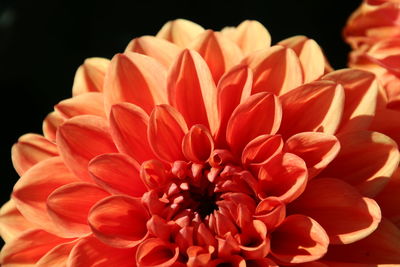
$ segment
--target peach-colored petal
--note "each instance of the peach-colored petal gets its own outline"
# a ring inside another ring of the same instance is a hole
[[[261,50],[251,54],[243,60],[243,63],[248,65],[254,73],[252,94],[265,91],[280,95],[285,93],[299,86],[303,83],[303,76],[300,61],[295,53],[292,49],[281,46],[274,46],[270,48]]]
[[[400,228],[400,205],[397,204],[400,203],[400,168],[397,169],[390,179],[390,180],[383,190],[374,198],[379,205],[382,211],[383,216],[389,219],[396,225]]]
[[[150,238],[145,241],[141,243],[137,250],[136,257],[137,265],[145,267],[167,267],[171,266],[175,263],[178,258],[179,254],[179,249],[176,245],[172,244],[158,238]]]
[[[56,139],[56,134],[58,127],[66,120],[56,111],[52,111],[54,112],[49,113],[44,120],[43,123],[42,127],[44,136],[51,141],[55,141]]]
[[[217,101],[219,124],[217,133],[215,135],[215,139],[217,144],[225,145],[226,143],[225,136],[226,138],[226,127],[229,119],[232,113],[237,106],[250,96],[252,87],[252,83],[253,75],[251,70],[247,66],[243,65],[237,65],[228,72],[223,75],[220,80],[217,87]]]
[[[186,252],[188,256],[188,260],[187,265],[189,267],[197,267],[206,266],[209,262],[211,258],[211,255],[214,251],[214,247],[210,246],[209,245],[208,250],[200,246],[190,246],[187,250]]]
[[[92,183],[80,182],[75,183],[71,183],[60,187],[53,191],[47,198],[47,209],[49,214],[56,224],[58,228],[62,230],[64,237],[78,237],[86,235],[90,233],[90,228],[87,223],[88,213],[92,206],[102,199],[111,195],[103,189]]]
[[[289,152],[295,154],[300,157],[304,160],[307,166],[308,170],[308,175],[309,179],[314,177],[326,167],[337,155],[340,149],[340,144],[336,137],[325,133],[313,132],[303,132],[292,136],[285,142],[284,151]]]
[[[361,131],[357,131],[337,135],[338,139],[341,144],[341,149],[338,155],[332,163],[324,170],[323,175],[329,177],[333,177],[341,179],[356,187],[364,196],[373,197],[379,193],[385,186],[389,180],[389,178],[394,172],[398,166],[400,157],[397,145],[393,140],[386,136],[377,132]]]
[[[359,130],[364,130],[368,128],[375,113],[375,109],[378,90],[378,86],[374,74],[362,70],[350,69],[344,69],[342,70],[334,71],[324,76],[322,79],[327,80],[331,80],[340,84],[343,86],[345,94],[345,101],[342,120],[339,130],[341,132]]]
[[[88,114],[91,115],[95,115],[105,117],[104,106],[103,94],[98,92],[90,92],[88,93],[84,93],[79,95],[62,101],[55,105],[55,110],[59,112],[65,119],[68,119],[75,116]]]
[[[60,154],[68,168],[81,179],[87,181],[92,181],[87,168],[89,161],[96,156],[101,154],[108,153],[117,152],[117,151],[109,133],[108,122],[103,118],[92,115],[84,115],[71,118],[59,127],[57,134],[57,143]]]
[[[340,123],[344,106],[344,99],[345,99],[343,87],[339,84],[329,81],[316,81],[311,83],[305,84],[281,96],[280,98],[284,115],[280,131],[286,138],[297,133],[310,131],[315,132],[322,132],[332,134],[336,131]]]
[[[270,93],[263,92],[251,96],[244,102],[236,107],[229,120],[227,126],[226,139],[234,154],[240,154],[249,141],[262,134],[275,134],[279,129],[282,116],[282,111],[280,103],[277,97]]]
[[[62,243],[71,241],[71,239],[67,239],[61,238],[57,236],[46,232],[40,229],[32,229],[24,232],[15,239],[8,243],[2,248],[0,256],[0,260],[1,266],[6,267],[19,267],[32,266],[44,255],[51,249],[56,246]]]
[[[141,108],[133,104],[127,103],[121,103],[115,105],[112,107],[109,120],[110,124],[110,131],[118,150],[129,155],[140,163],[146,160],[154,158],[154,155],[148,142],[147,132],[149,117]]]
[[[91,235],[82,239],[75,245],[70,254],[68,260],[68,267],[86,267],[90,266],[97,267],[108,267],[112,266],[125,267],[136,267],[135,260],[135,248],[122,249],[116,248],[111,247],[105,244],[100,241],[94,236]]]
[[[149,114],[156,104],[160,104],[167,103],[167,94],[165,88],[166,71],[165,67],[156,60],[150,57],[136,53],[131,52],[127,52],[124,54],[118,54],[114,56],[105,78],[104,85],[104,97],[106,113],[108,115],[112,105],[123,102],[130,102],[142,108]]]
[[[16,207],[14,201],[11,199],[1,207],[0,212],[0,234],[4,241],[8,242],[17,236],[24,231],[30,228],[34,228],[34,224],[25,219]]]
[[[140,198],[136,198],[120,195],[118,196],[111,196],[100,201],[90,210],[88,221],[95,236],[103,242],[111,246],[116,247],[124,248],[137,246],[139,244],[147,237],[148,233],[146,226],[147,221],[150,219],[148,212],[142,204]]]
[[[182,152],[181,146],[184,135],[188,131],[187,126],[181,114],[172,107],[167,105],[161,105],[154,108],[153,112],[151,113],[147,135],[151,147],[155,155],[156,155],[161,159],[168,162],[172,162],[180,159],[184,159]]]
[[[99,92],[103,91],[104,77],[110,62],[108,59],[102,58],[87,58],[84,62],[78,69],[75,75],[72,91],[74,96],[85,93],[90,92]]]
[[[95,182],[108,191],[114,194],[125,194],[136,197],[141,197],[147,190],[142,180],[141,180],[139,171],[140,167],[138,163],[127,155],[118,153],[109,153],[100,155],[91,160],[88,166],[89,171]]]
[[[259,202],[255,210],[253,217],[258,220],[262,221],[266,226],[269,232],[270,231],[278,226],[282,223],[286,216],[286,210],[285,205],[279,198],[275,197],[268,197]]]
[[[35,267],[47,267],[52,266],[63,267],[67,267],[67,261],[70,253],[72,249],[77,243],[80,240],[78,239],[69,242],[63,243],[62,243],[56,246],[50,250],[42,257],[40,259],[36,264]]]
[[[181,50],[181,48],[168,41],[152,36],[143,36],[138,38],[133,39],[128,45],[125,50],[125,52],[133,52],[138,53],[149,56],[155,59],[168,69]]]
[[[332,261],[355,263],[374,264],[371,266],[396,266],[400,265],[400,230],[388,220],[383,219],[376,231],[367,237],[357,242],[351,244],[330,246],[327,255],[324,259]]]
[[[58,230],[49,216],[47,212],[46,202],[47,198],[54,190],[63,185],[78,181],[80,180],[70,172],[59,157],[53,157],[37,164],[26,172],[18,181],[14,187],[12,197],[18,209],[25,218],[31,222],[50,232],[54,232],[58,234]]]
[[[301,215],[290,215],[283,222],[271,235],[271,252],[274,257],[281,262],[286,264],[291,263],[301,263],[313,261],[319,259],[328,251],[329,239],[325,231],[316,221],[309,217]]]
[[[194,125],[184,137],[182,143],[182,151],[186,158],[191,161],[199,163],[207,161],[211,154],[214,149],[214,142],[212,137],[210,133],[207,128],[202,125]]]
[[[191,41],[204,31],[203,27],[195,23],[188,20],[182,19],[175,19],[177,20],[170,21],[163,25],[163,26],[155,37],[164,39],[173,43],[181,47],[187,47]]]
[[[271,43],[271,37],[268,31],[262,24],[257,21],[253,20],[244,20],[241,24],[237,26],[236,31],[234,35],[234,40],[239,46],[242,50],[245,55],[249,54],[252,52],[262,49],[270,47]]]
[[[306,163],[299,157],[290,153],[280,153],[266,163],[261,167],[258,175],[259,185],[261,193],[260,197],[263,199],[270,196],[278,197],[280,201],[287,203],[291,202],[302,194],[306,186],[308,177]]]
[[[331,244],[349,244],[364,238],[370,234],[377,228],[381,218],[381,213],[379,207],[375,201],[371,199],[363,197],[357,190],[348,184],[338,179],[328,178],[313,179],[308,185],[305,191],[290,207],[291,212],[299,213],[309,216],[318,221],[328,234]]]
[[[218,125],[218,115],[216,111],[217,101],[217,90],[210,71],[204,59],[195,51],[185,49],[178,57],[171,68],[169,69],[168,78],[168,86],[167,84],[169,101],[184,117],[189,127],[190,127],[196,124],[202,124],[210,129],[211,133],[215,132]]]
[[[302,67],[304,78],[304,82],[307,83],[317,79],[323,75],[325,70],[325,57],[319,45],[315,41],[304,36],[293,36],[295,37],[288,38],[279,42],[278,45],[280,45],[293,49],[298,56]]]
[[[239,239],[240,239],[240,244],[239,248],[241,249],[241,254],[247,259],[257,259],[264,258],[269,253],[270,249],[270,240],[267,236],[267,228],[265,224],[259,220],[253,220],[252,224],[249,224],[244,230],[242,234]]]
[[[222,75],[234,66],[238,64],[242,58],[242,53],[239,47],[233,42],[227,38],[222,35],[221,33],[210,30],[206,30],[201,34],[193,41],[189,47],[197,51],[201,55],[208,65],[215,83],[219,83],[218,82]]]
[[[44,137],[40,135],[36,134],[25,134],[19,138],[17,143],[13,145],[12,150],[12,161],[15,169],[19,175],[23,175],[26,171],[39,162],[46,159],[57,156],[58,154],[57,146]]]

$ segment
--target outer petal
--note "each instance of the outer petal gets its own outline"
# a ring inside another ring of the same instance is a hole
[[[283,40],[277,44],[293,49],[298,56],[303,70],[304,82],[307,83],[317,79],[323,75],[325,70],[325,57],[320,47],[313,39],[309,39],[305,36],[296,36]]]
[[[330,246],[325,260],[342,262],[371,264],[374,266],[386,266],[379,264],[388,264],[387,266],[398,266],[400,263],[400,230],[387,220],[382,220],[377,230],[367,237],[359,241],[352,244],[344,245]]]
[[[329,81],[316,81],[299,87],[281,96],[280,98],[284,115],[282,125],[280,132],[286,137],[288,137],[296,133],[309,131],[318,132],[324,132],[330,134],[334,134],[340,123],[344,105],[344,94],[343,87],[336,83]]]
[[[376,83],[375,75],[369,72],[353,69],[345,69],[332,72],[324,76],[322,79],[327,80],[331,80],[340,84],[344,87],[345,97],[345,101],[342,122],[339,129],[340,132],[359,130],[364,130],[368,128],[375,113],[375,109],[378,90],[377,81]]]
[[[0,260],[1,266],[6,267],[17,267],[32,266],[44,255],[51,249],[56,246],[62,243],[71,241],[71,239],[67,239],[61,238],[57,236],[46,232],[40,229],[32,229],[24,232],[15,239],[5,245],[2,250],[0,256]]]
[[[341,150],[335,160],[324,170],[323,175],[329,177],[335,177],[343,180],[353,185],[365,196],[372,197],[378,194],[385,186],[391,176],[398,166],[400,157],[397,145],[393,140],[386,136],[376,132],[360,131],[341,134],[337,136],[341,144]]]
[[[252,93],[264,92],[265,91],[280,95],[285,93],[299,86],[303,83],[303,76],[300,62],[296,54],[292,49],[279,46],[274,46],[270,48],[261,50],[251,54],[243,60],[243,63],[248,65],[252,70],[254,74],[254,81]]]
[[[47,208],[50,215],[57,225],[58,228],[62,229],[63,235],[65,237],[79,237],[90,233],[90,229],[87,222],[88,213],[92,206],[105,197],[110,196],[107,192],[96,185],[91,183],[81,182],[73,183],[62,186],[53,191],[49,196],[47,200]]]
[[[64,118],[68,119],[75,116],[88,114],[91,115],[95,115],[105,117],[104,106],[103,94],[98,92],[90,92],[88,93],[84,93],[79,95],[72,98],[67,99],[60,102],[55,106],[55,110],[59,112]]]
[[[104,85],[104,91],[106,114],[108,114],[112,105],[123,102],[129,102],[139,106],[144,109],[149,114],[156,104],[167,103],[167,96],[165,88],[166,70],[167,69],[154,59],[150,57],[136,53],[128,52],[124,54],[118,54],[113,57],[110,67],[106,75]]]
[[[162,105],[156,107],[151,114],[148,129],[148,140],[155,155],[156,155],[161,159],[168,162],[174,162],[175,160],[184,159],[181,148],[182,140],[185,134],[188,130],[184,119],[180,113],[170,106],[166,105]]]
[[[184,117],[189,127],[195,124],[202,124],[209,128],[212,134],[215,132],[218,125],[217,114],[215,109],[217,104],[217,90],[207,64],[199,54],[192,50],[184,50],[179,56],[169,71],[168,78],[168,93],[169,101]]]
[[[234,66],[238,64],[242,58],[242,53],[239,47],[233,42],[218,32],[214,32],[211,30],[206,30],[201,34],[191,43],[190,48],[195,50],[201,55],[208,65],[214,80],[217,84],[222,75]]]
[[[68,267],[108,267],[112,266],[129,267],[135,267],[135,249],[120,249],[111,247],[105,244],[100,241],[94,236],[91,235],[80,240],[77,245],[75,245],[70,254],[68,260]]]
[[[104,153],[117,152],[113,142],[109,133],[108,125],[106,120],[100,117],[91,115],[82,115],[70,119],[60,126],[57,133],[57,144],[60,151],[60,154],[67,166],[81,179],[87,181],[92,181],[87,168],[89,161],[96,156]]]
[[[150,238],[143,242],[138,248],[136,255],[136,260],[138,265],[144,267],[148,266],[155,267],[165,267],[172,266],[178,258],[179,254],[179,250],[178,246],[168,243],[165,241],[158,238]]]
[[[90,92],[98,92],[103,90],[104,77],[110,62],[108,59],[102,58],[87,58],[84,62],[78,69],[75,75],[72,91],[74,96],[85,93]]]
[[[26,171],[39,162],[46,159],[57,156],[58,154],[57,146],[44,137],[40,135],[34,134],[25,134],[19,138],[17,143],[13,145],[12,150],[12,161],[15,168],[19,175],[23,175]]]
[[[229,119],[232,113],[237,106],[250,96],[251,93],[253,76],[252,72],[247,66],[243,65],[238,65],[233,67],[230,71],[223,75],[218,84],[217,89],[217,101],[219,124],[218,130],[215,136],[216,142],[222,145],[226,145],[226,127]]]
[[[14,187],[12,197],[18,209],[24,217],[33,223],[48,231],[59,233],[53,222],[47,213],[46,202],[47,198],[54,190],[63,185],[78,181],[80,180],[70,172],[59,157],[55,157],[43,161],[39,163],[26,172],[18,181]]]
[[[137,38],[133,39],[128,45],[125,50],[125,52],[133,52],[138,53],[149,56],[155,59],[167,68],[172,64],[174,60],[180,52],[181,48],[168,41],[152,36],[144,36]]]
[[[313,261],[319,259],[328,251],[329,239],[323,228],[314,220],[309,217],[301,215],[290,215],[283,222],[271,235],[271,253],[276,259],[283,263],[301,263]]]
[[[108,191],[115,194],[125,194],[137,197],[141,197],[147,190],[142,180],[141,180],[139,171],[140,167],[138,163],[127,155],[116,153],[106,154],[100,155],[91,160],[88,167],[89,171],[96,183],[97,183]]]
[[[239,154],[248,142],[258,136],[264,134],[275,134],[279,129],[282,116],[282,112],[280,103],[277,97],[270,93],[262,92],[250,97],[243,103],[237,106],[227,124],[226,138],[227,142],[235,154]]]
[[[110,115],[110,129],[113,140],[118,148],[118,150],[129,155],[140,163],[146,160],[154,158],[154,154],[151,150],[148,140],[147,132],[149,117],[140,107],[129,103],[121,103],[113,106]]]
[[[308,170],[308,175],[309,179],[315,176],[327,166],[337,155],[340,149],[340,144],[338,140],[335,136],[323,133],[315,132],[304,132],[295,135],[291,137],[286,141],[284,149],[286,151],[297,155],[303,159],[306,163]]]
[[[45,137],[51,141],[55,141],[56,139],[56,133],[59,126],[63,123],[65,119],[56,111],[53,111],[47,115],[43,122],[42,129],[43,127],[43,133]]]
[[[389,136],[393,139],[399,144],[400,142],[400,118],[399,113],[400,112],[392,110],[383,108],[378,110],[377,110],[374,118],[370,127],[370,130],[372,130],[385,134]]]
[[[63,243],[62,243],[56,246],[50,250],[42,257],[40,259],[36,264],[35,267],[47,267],[52,266],[63,267],[67,267],[67,261],[70,253],[72,249],[76,244],[78,241],[78,239],[69,242]]]
[[[16,207],[14,201],[11,199],[2,206],[0,210],[0,234],[4,241],[8,242],[13,239],[25,230],[36,227],[30,222],[25,219]]]
[[[122,196],[110,196],[97,203],[90,211],[88,221],[95,236],[100,240],[110,246],[123,248],[136,246],[142,242],[148,235],[146,224],[150,217],[147,210],[142,204],[140,198],[134,198],[120,195]]]
[[[344,182],[338,179],[328,178],[321,178],[313,180],[309,183],[304,193],[290,206],[291,212],[303,214],[311,217],[320,223],[328,234],[331,244],[349,244],[364,238],[370,234],[377,228],[381,218],[380,208],[375,201],[371,199],[363,197],[356,189]]]
[[[262,49],[270,47],[271,43],[271,38],[269,33],[263,25],[257,21],[253,20],[245,20],[238,26],[234,35],[233,34],[234,40],[239,46],[242,50],[244,54],[249,54],[252,52]]]
[[[193,22],[183,19],[175,19],[177,20],[170,21],[165,24],[156,35],[157,38],[161,38],[171,42],[181,47],[185,47],[195,38],[204,31],[203,27]]]

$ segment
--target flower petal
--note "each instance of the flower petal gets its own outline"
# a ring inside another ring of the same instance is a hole
[[[379,132],[391,137],[394,140],[399,144],[400,142],[400,119],[399,112],[397,111],[392,110],[384,108],[380,108],[382,109],[377,110],[375,116],[369,129],[375,131]]]
[[[105,117],[104,105],[103,94],[98,92],[91,92],[87,93],[84,93],[74,97],[64,100],[60,102],[55,106],[55,110],[59,112],[64,118],[68,119],[75,116],[88,114],[89,115],[95,115]]]
[[[55,141],[56,139],[56,133],[58,128],[65,120],[57,111],[53,111],[47,115],[43,122],[42,129],[43,127],[43,133],[45,137],[51,141]]]
[[[56,246],[62,243],[71,241],[71,239],[67,239],[61,238],[57,236],[46,232],[40,229],[32,229],[24,232],[15,239],[8,243],[2,248],[0,256],[0,260],[1,266],[6,267],[15,267],[32,266],[44,255],[51,249]]]
[[[377,228],[381,218],[380,208],[375,201],[371,199],[363,197],[356,189],[344,182],[338,179],[328,178],[319,178],[311,181],[308,185],[305,191],[290,207],[291,212],[304,214],[313,218],[325,229],[329,237],[331,244],[349,244],[364,238],[370,234]]]
[[[400,264],[400,230],[388,220],[383,219],[376,230],[372,234],[361,240],[352,244],[331,246],[326,256],[326,260],[331,261],[371,264],[373,266],[387,266],[396,266]],[[337,266],[343,266],[342,264]]]
[[[163,26],[155,37],[164,39],[173,43],[181,47],[185,47],[195,38],[204,31],[203,27],[195,23],[188,20],[182,19],[175,19],[177,20],[170,21],[163,25]]]
[[[99,58],[93,57],[95,58],[90,58],[86,59],[82,65],[78,69],[75,75],[72,91],[74,96],[85,93],[90,92],[101,92],[103,89],[104,77],[110,63],[108,59],[103,58]]]
[[[310,39],[305,36],[295,36],[281,41],[277,44],[293,49],[299,58],[302,67],[304,78],[304,82],[307,83],[316,80],[324,74],[325,66],[325,57],[319,45],[312,39]]]
[[[67,261],[70,253],[73,247],[77,244],[78,240],[79,239],[77,239],[70,242],[64,243],[62,243],[56,246],[50,250],[42,257],[40,259],[36,264],[35,267],[45,267],[52,266],[63,267],[67,267]]]
[[[282,263],[300,263],[313,261],[319,259],[328,251],[329,239],[325,231],[316,221],[309,217],[301,215],[290,215],[283,222],[271,235],[271,254]]]
[[[124,249],[114,248],[107,245],[98,240],[95,236],[90,235],[82,239],[75,245],[70,254],[68,260],[68,267],[86,267],[90,266],[103,267],[117,266],[124,267],[136,267],[135,260],[135,249]]]
[[[202,125],[194,125],[185,136],[182,143],[182,151],[186,158],[191,161],[198,163],[205,162],[210,158],[211,153],[214,149],[214,142],[212,137],[210,133],[207,128]]]
[[[175,160],[184,159],[181,147],[183,137],[188,130],[185,121],[181,114],[172,107],[167,105],[162,105],[155,107],[150,117],[148,130],[147,134],[150,145],[155,155],[156,155],[161,159],[168,162],[174,162]]]
[[[37,164],[26,172],[18,181],[15,185],[13,191],[12,198],[21,214],[28,220],[33,223],[50,232],[60,234],[58,229],[49,216],[47,212],[46,202],[47,198],[54,190],[63,185],[79,181],[66,167],[60,157],[53,157]]]
[[[36,227],[30,222],[25,219],[16,207],[15,202],[11,199],[1,207],[0,212],[0,234],[3,239],[6,243],[13,239],[25,230]]]
[[[266,226],[269,232],[274,229],[282,223],[286,216],[286,207],[284,203],[278,198],[274,197],[268,197],[259,202],[254,213],[253,218],[262,221]]]
[[[339,152],[340,148],[340,144],[335,136],[323,133],[315,132],[304,132],[292,136],[287,140],[285,144],[284,151],[289,152],[295,154],[300,157],[304,160],[307,166],[308,170],[308,175],[309,179],[314,177],[326,167],[336,157]]]
[[[235,35],[234,36],[236,42],[242,50],[245,55],[249,54],[252,52],[262,49],[270,47],[271,43],[271,37],[268,31],[262,24],[257,21],[253,20],[244,20],[241,24],[237,26]]]
[[[124,54],[118,54],[113,57],[110,67],[106,75],[104,83],[104,93],[106,114],[109,114],[112,105],[123,102],[127,102],[132,103],[141,107],[149,114],[156,104],[160,104],[167,103],[167,96],[165,88],[166,68],[154,59],[150,57],[136,53],[131,52],[127,52]]]
[[[181,48],[168,41],[152,36],[144,36],[137,38],[133,39],[128,45],[125,50],[125,52],[133,52],[138,53],[149,56],[155,59],[160,63],[167,68],[172,64],[174,59],[177,57],[181,50]]]
[[[341,144],[341,149],[338,155],[335,159],[324,171],[322,175],[329,177],[333,177],[341,179],[356,187],[363,196],[372,197],[378,194],[385,186],[389,180],[389,178],[394,172],[398,166],[400,157],[397,145],[393,140],[386,136],[376,132],[360,131],[338,134],[338,139]]]
[[[191,43],[189,47],[193,49],[199,53],[207,63],[210,70],[215,83],[217,83],[222,75],[234,66],[238,64],[242,58],[242,53],[239,47],[233,42],[227,38],[222,35],[221,33],[210,30],[207,30],[202,33]]]
[[[288,137],[300,132],[312,131],[313,132],[324,132],[332,135],[337,129],[341,120],[344,103],[344,94],[343,87],[336,83],[329,81],[316,81],[311,83],[305,84],[281,96],[280,98],[284,115],[280,131],[284,137]]]
[[[73,117],[60,126],[57,133],[57,143],[60,153],[60,154],[68,168],[81,179],[87,181],[92,181],[87,168],[89,161],[96,156],[105,153],[117,152],[113,142],[109,133],[108,124],[106,120],[100,117],[92,115],[83,115],[81,116]]]
[[[189,127],[190,127],[196,124],[202,124],[210,129],[211,133],[215,132],[218,125],[217,114],[214,109],[217,105],[217,90],[210,71],[206,63],[198,53],[192,50],[185,49],[178,57],[169,71],[168,76],[168,93],[169,101],[184,117]]]
[[[237,154],[240,154],[249,141],[262,134],[275,134],[279,129],[282,116],[282,111],[280,103],[277,97],[270,93],[262,92],[251,96],[234,110],[227,124],[226,139],[233,152]]]
[[[142,204],[140,198],[134,198],[127,196],[120,195],[118,196],[111,196],[100,201],[91,209],[88,219],[89,224],[94,234],[98,239],[112,247],[124,248],[137,246],[139,244],[147,237],[148,233],[146,226],[146,224],[150,217],[148,212]]]
[[[143,182],[140,177],[140,167],[138,163],[127,155],[118,153],[109,153],[100,155],[91,160],[88,167],[89,171],[96,183],[100,185],[101,187],[114,194],[125,194],[136,197],[141,197],[147,190]]]
[[[364,130],[368,128],[375,113],[375,109],[378,90],[378,86],[374,74],[366,71],[353,69],[344,69],[342,70],[334,71],[321,78],[325,80],[331,80],[340,84],[344,87],[345,97],[345,101],[342,122],[339,128],[340,132],[359,130]]]
[[[154,158],[154,155],[148,142],[147,130],[148,126],[149,116],[138,106],[128,103],[121,103],[115,105],[112,107],[109,120],[110,124],[110,131],[118,150],[129,155],[140,163],[146,160]]]
[[[178,258],[179,254],[179,250],[178,246],[168,243],[158,238],[150,238],[145,241],[141,243],[137,250],[136,257],[136,261],[138,265],[144,267],[148,266],[155,267],[168,267],[173,265]]]
[[[270,48],[261,50],[251,54],[243,60],[243,63],[248,65],[254,73],[252,94],[265,91],[270,92],[276,95],[281,95],[299,86],[303,83],[303,76],[300,62],[296,54],[292,49],[279,46],[274,46]]]
[[[91,232],[87,222],[88,213],[92,206],[102,199],[110,195],[106,191],[94,184],[83,182],[78,182],[76,183],[72,183],[59,187],[50,194],[47,200],[47,208],[48,212],[57,225],[63,232],[63,237],[81,237]]]
[[[26,171],[39,162],[46,159],[53,157],[58,156],[57,146],[44,137],[40,135],[34,134],[25,134],[19,138],[17,143],[13,145],[12,150],[12,161],[15,169],[19,175],[23,175]]]

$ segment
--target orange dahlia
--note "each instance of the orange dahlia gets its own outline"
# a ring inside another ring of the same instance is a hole
[[[395,203],[381,199],[381,208],[374,199],[382,192],[387,196],[399,196],[399,186],[386,187],[399,163],[399,149],[392,139],[380,133],[367,130],[374,116],[378,89],[374,75],[366,71],[346,69],[330,72],[322,52],[316,42],[303,36],[292,37],[271,47],[269,32],[257,21],[245,21],[237,27],[215,32],[185,20],[177,20],[166,23],[156,36],[145,36],[132,40],[124,53],[115,55],[111,61],[100,58],[89,58],[77,71],[73,87],[73,97],[60,102],[44,121],[43,135],[29,134],[22,136],[13,148],[13,163],[21,177],[14,187],[11,200],[1,210],[1,234],[6,243],[1,252],[2,266],[204,266],[371,266],[400,264],[400,231],[395,224],[396,212],[388,219],[381,216],[381,209],[392,209]]]

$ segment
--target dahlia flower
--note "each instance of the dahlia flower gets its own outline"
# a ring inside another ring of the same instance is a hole
[[[1,210],[1,234],[6,243],[1,252],[2,266],[223,266],[378,266],[400,264],[400,245],[399,215],[392,200],[399,197],[399,185],[385,186],[392,180],[399,179],[398,165],[400,156],[397,145],[391,138],[381,133],[368,130],[374,116],[378,92],[375,76],[367,71],[350,69],[331,71],[317,42],[302,36],[291,37],[272,46],[269,32],[257,21],[245,21],[237,27],[226,28],[219,32],[207,30],[192,22],[180,19],[166,23],[156,36],[145,36],[133,39],[124,51],[111,59],[89,58],[77,70],[73,86],[73,97],[59,102],[43,122],[43,135],[29,134],[22,136],[12,148],[13,164],[21,177],[15,185],[11,199]],[[381,209],[390,211],[388,218],[381,215]]]

